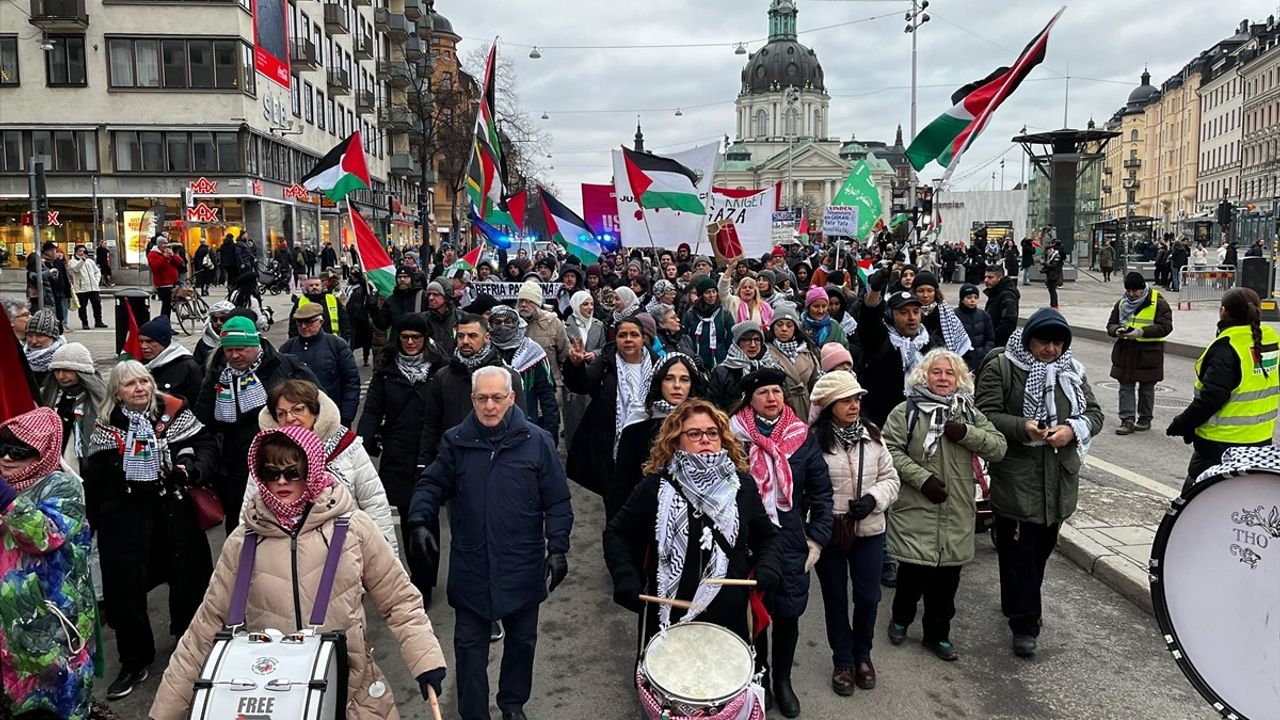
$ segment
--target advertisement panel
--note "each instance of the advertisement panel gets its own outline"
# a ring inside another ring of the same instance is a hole
[[[289,39],[286,0],[253,0],[254,60],[256,71],[287,90],[290,86]]]
[[[620,236],[619,214],[616,200],[615,187],[611,184],[596,184],[582,183],[583,218],[589,226],[598,232],[610,234],[616,238]]]

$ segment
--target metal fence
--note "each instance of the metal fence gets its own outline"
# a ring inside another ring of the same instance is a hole
[[[1177,303],[1177,309],[1192,309],[1192,303],[1210,301],[1217,303],[1225,292],[1235,286],[1237,281],[1237,270],[1235,266],[1199,267],[1188,266],[1181,271],[1180,284]]]

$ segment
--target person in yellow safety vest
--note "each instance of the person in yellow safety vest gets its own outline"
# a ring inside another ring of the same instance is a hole
[[[1187,490],[1203,471],[1220,462],[1223,452],[1231,447],[1270,445],[1273,441],[1280,402],[1280,337],[1274,327],[1260,323],[1260,299],[1253,289],[1238,287],[1227,291],[1221,299],[1219,333],[1196,363],[1195,399],[1166,429],[1168,435],[1181,437],[1194,448],[1183,490]]]
[[[1124,296],[1114,305],[1107,323],[1107,334],[1117,339],[1112,350],[1111,377],[1119,382],[1119,412],[1121,423],[1115,431],[1118,436],[1151,429],[1156,384],[1164,379],[1164,364],[1165,342],[1173,329],[1173,313],[1165,298],[1154,288],[1149,287],[1139,272],[1129,272],[1124,279]]]
[[[298,308],[309,303],[321,304],[325,312],[324,328],[327,333],[343,338],[350,344],[352,339],[352,326],[344,306],[334,294],[325,291],[322,278],[316,277],[303,280],[303,294],[296,299],[290,318],[288,336],[295,337],[298,333],[294,316]]]

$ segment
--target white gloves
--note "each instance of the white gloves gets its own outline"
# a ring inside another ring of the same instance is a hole
[[[806,573],[810,572],[818,560],[822,550],[821,546],[811,539],[807,539],[808,553],[804,566],[804,570]]]

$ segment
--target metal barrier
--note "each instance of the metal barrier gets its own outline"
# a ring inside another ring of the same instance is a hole
[[[1192,309],[1192,302],[1218,302],[1223,294],[1235,286],[1237,278],[1237,270],[1235,266],[1218,266],[1212,267],[1184,268],[1181,273],[1177,304],[1177,309]]]

